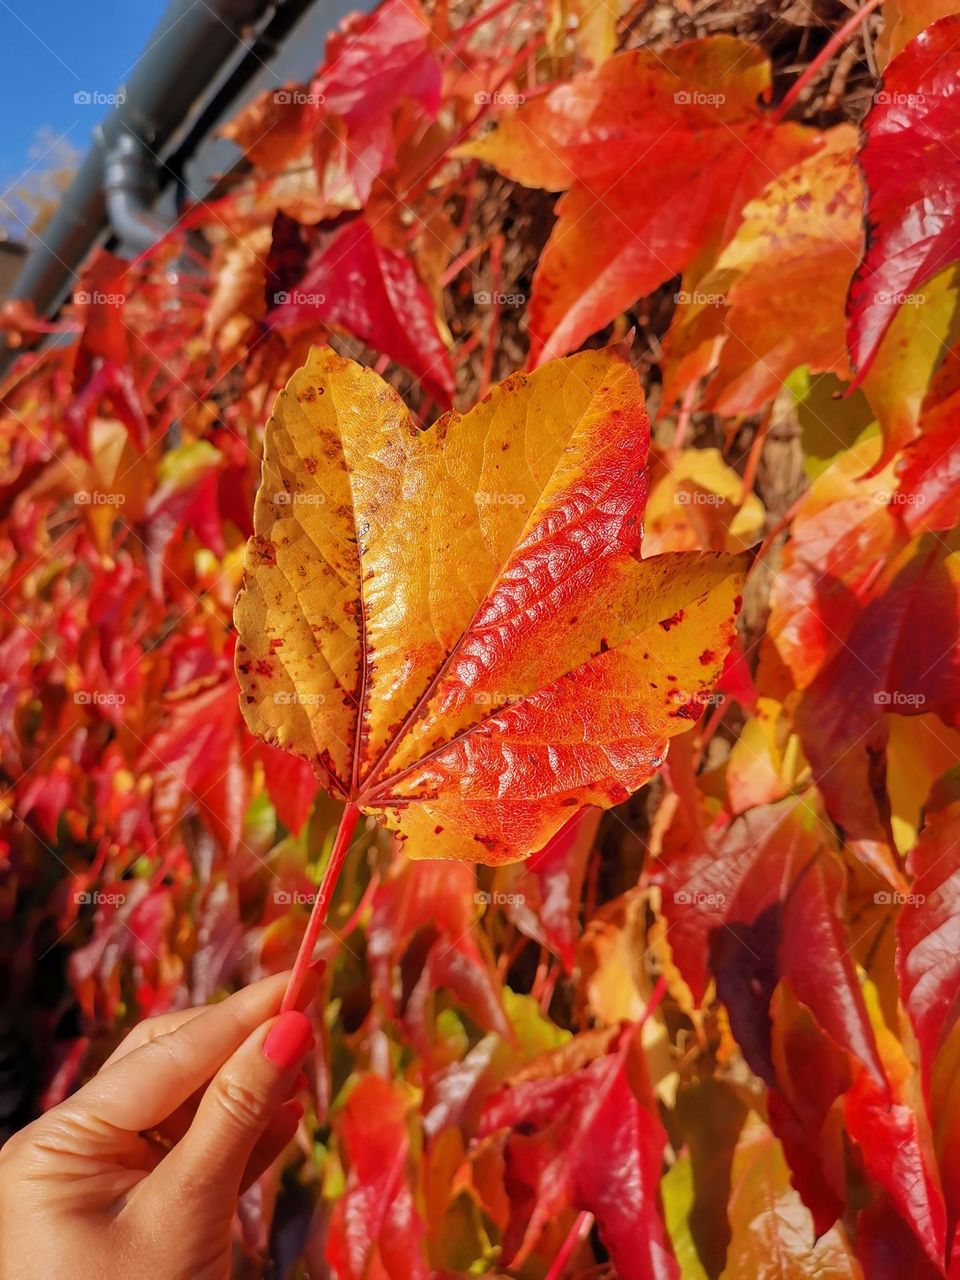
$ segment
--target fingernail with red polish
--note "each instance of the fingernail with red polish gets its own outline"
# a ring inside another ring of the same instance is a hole
[[[301,1012],[292,1009],[280,1015],[268,1034],[263,1044],[262,1051],[265,1057],[274,1065],[283,1069],[289,1069],[300,1064],[313,1043],[313,1033],[309,1019]]]

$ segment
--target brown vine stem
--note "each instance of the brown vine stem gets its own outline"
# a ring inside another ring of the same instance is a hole
[[[281,1007],[281,1012],[295,1008],[314,949],[327,915],[329,903],[340,875],[360,813],[356,805],[348,803],[344,809],[328,863],[324,871],[307,926],[297,954]]]
[[[806,68],[773,112],[774,119],[778,122],[796,105],[803,92],[812,81],[816,79],[823,67],[850,38],[872,12],[878,8],[883,0],[866,0],[865,4],[856,12],[833,35],[821,51]]]

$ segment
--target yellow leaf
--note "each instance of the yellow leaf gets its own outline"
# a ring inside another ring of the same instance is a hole
[[[418,430],[397,393],[373,372],[320,348],[281,392],[266,431],[263,474],[236,615],[242,705],[252,732],[309,760],[329,789],[400,833],[414,856],[456,857],[493,863],[517,860],[543,846],[577,806],[616,804],[660,768],[669,739],[696,719],[732,641],[744,561],[731,555],[688,553],[638,559],[649,431],[638,379],[623,348],[580,354],[505,381],[467,415],[449,414],[428,431]]]

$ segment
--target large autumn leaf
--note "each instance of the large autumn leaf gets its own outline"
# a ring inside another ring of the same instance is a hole
[[[770,64],[760,48],[729,36],[717,36],[664,49],[627,51],[502,118],[498,130],[463,149],[526,185],[566,191],[557,207],[559,219],[537,268],[530,310],[531,360],[535,364],[572,350],[640,297],[696,263],[701,273],[735,230],[741,208],[775,176],[819,147],[820,135],[798,124],[780,123],[759,104],[771,87]]]
[[[864,143],[859,159],[867,189],[866,219],[868,231],[865,255],[852,283],[848,300],[848,341],[852,359],[861,379],[870,367],[884,335],[900,307],[942,271],[960,258],[960,237],[955,215],[960,197],[960,170],[956,159],[960,143],[960,106],[955,90],[960,64],[960,15],[944,17],[912,40],[885,70],[883,85],[864,123]]]
[[[731,555],[686,553],[639,559],[649,429],[638,379],[623,348],[583,353],[527,376],[510,377],[467,415],[449,414],[428,431],[418,431],[400,397],[373,372],[320,348],[282,390],[266,432],[263,475],[237,616],[237,664],[248,725],[261,737],[311,761],[328,790],[400,833],[414,856],[456,857],[493,863],[517,860],[542,847],[578,806],[616,804],[652,775],[663,761],[669,738],[691,726],[732,642],[744,560]]]

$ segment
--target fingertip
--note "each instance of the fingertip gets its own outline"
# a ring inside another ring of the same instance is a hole
[[[282,1070],[289,1070],[301,1063],[313,1044],[313,1030],[310,1021],[302,1011],[290,1010],[279,1015],[263,1040],[262,1051],[265,1058],[272,1064]]]

